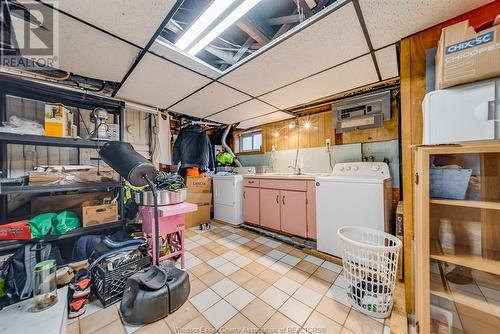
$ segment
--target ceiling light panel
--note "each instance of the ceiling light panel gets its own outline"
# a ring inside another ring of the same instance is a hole
[[[381,75],[383,81],[384,80],[399,76],[399,72],[397,58],[397,51],[395,44],[380,50],[376,51],[375,54]]]
[[[146,53],[145,55],[117,93],[117,97],[136,102],[161,108],[165,108],[200,88],[210,82],[210,79],[174,64],[152,54]]]
[[[405,37],[418,32],[488,3],[492,2],[492,0],[430,0],[408,1],[380,0],[359,0],[365,22],[373,45],[375,49],[383,47],[396,42]]]
[[[256,99],[254,99],[247,102],[241,104],[237,106],[233,107],[215,115],[208,117],[208,119],[222,123],[227,124],[231,124],[252,118],[270,113],[277,110],[277,109]]]
[[[143,48],[150,40],[176,2],[175,0],[150,0],[146,1],[128,0],[86,0],[82,1],[74,0],[58,0],[58,8],[80,19],[116,35]]]
[[[378,77],[370,54],[359,58],[291,85],[265,95],[261,97],[261,99],[282,109],[289,108],[335,94],[356,88],[371,83],[378,82]]]
[[[185,99],[178,104],[174,105],[170,110],[187,115],[199,117],[205,117],[224,109],[250,99],[251,97],[238,91],[216,82],[211,84]]]
[[[219,80],[229,85],[256,96],[303,78],[320,71],[368,52],[369,50],[352,3],[348,3],[330,14],[291,36],[287,39],[235,69]]]
[[[257,126],[265,124],[279,121],[295,117],[291,115],[290,114],[278,111],[274,113],[259,117],[241,122],[237,127],[241,129],[246,129]]]
[[[175,44],[178,48],[183,50],[187,48],[190,44],[208,28],[210,24],[214,22],[235,0],[214,0],[210,5],[182,35],[179,39]]]
[[[56,53],[58,60],[56,68],[83,76],[109,81],[120,82],[123,78],[139,53],[139,49],[65,15],[58,15],[58,43],[59,50]],[[21,38],[24,27],[24,22],[13,15],[13,25],[17,38]],[[48,7],[43,7],[42,11],[53,11]],[[53,34],[53,31],[39,32],[42,33]]]
[[[221,73],[218,71],[207,65],[200,60],[193,57],[188,56],[184,53],[179,52],[179,50],[173,48],[167,44],[162,44],[167,42],[161,42],[158,40],[156,40],[148,51],[165,58],[183,66],[189,68],[198,73],[209,77],[215,79],[219,77]]]
[[[245,0],[222,20],[222,21],[204,35],[204,37],[188,50],[189,55],[195,55],[218,36],[242,17],[256,5],[262,0]]]

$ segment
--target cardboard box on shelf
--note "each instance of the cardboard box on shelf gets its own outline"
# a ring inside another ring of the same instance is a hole
[[[16,222],[2,225],[0,225],[0,240],[27,240],[31,239],[31,232],[30,227],[27,220],[26,220]]]
[[[198,210],[194,212],[191,212],[186,214],[185,223],[186,228],[195,227],[203,223],[206,223],[210,221],[211,211],[211,206],[210,204],[206,204],[204,205],[198,205]]]
[[[45,111],[44,128],[46,136],[59,137],[73,137],[73,112],[66,108],[61,104],[45,104]]]
[[[87,201],[82,204],[82,226],[85,227],[98,225],[110,223],[114,222],[118,220],[118,207],[116,202],[111,204],[101,204],[101,201]]]
[[[462,84],[486,79],[500,76],[500,24],[484,30],[476,32],[474,28],[469,25],[469,21],[467,20],[447,27],[442,30],[435,59],[436,89],[442,89]]]
[[[188,176],[187,178],[186,176],[186,185],[188,189],[188,193],[211,193],[212,189],[212,179],[207,177],[192,177]]]

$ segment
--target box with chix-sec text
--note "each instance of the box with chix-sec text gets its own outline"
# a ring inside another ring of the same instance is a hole
[[[488,28],[477,31],[470,25],[468,20],[443,28],[439,42],[435,60],[436,64],[436,89],[442,89],[458,85],[500,76],[500,15]]]

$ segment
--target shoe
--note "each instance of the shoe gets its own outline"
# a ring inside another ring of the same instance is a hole
[[[72,299],[78,299],[89,295],[90,293],[91,280],[91,276],[90,272],[86,269],[81,269],[76,272],[74,277],[70,280],[69,287],[73,292]]]
[[[71,319],[78,317],[85,313],[86,309],[86,305],[88,300],[87,298],[83,298],[79,299],[76,299],[72,300],[69,304],[68,318]]]

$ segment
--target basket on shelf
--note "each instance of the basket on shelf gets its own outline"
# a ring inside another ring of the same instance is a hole
[[[106,307],[120,300],[123,295],[125,283],[130,276],[151,264],[151,260],[149,256],[145,256],[126,263],[118,267],[108,271],[103,269],[97,265],[92,272],[93,290],[103,305],[105,307]]]

